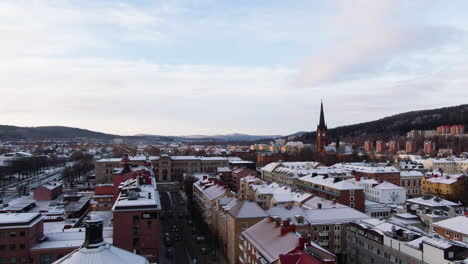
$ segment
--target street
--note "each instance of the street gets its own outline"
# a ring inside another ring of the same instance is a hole
[[[163,214],[161,221],[161,231],[160,264],[171,263],[204,263],[227,263],[223,254],[216,250],[216,246],[213,238],[207,230],[206,224],[203,223],[200,216],[196,214],[196,210],[191,207],[191,203],[183,198],[183,194],[176,192],[165,192],[160,192]],[[173,248],[174,252],[173,256],[168,255],[169,248]],[[171,231],[173,225],[177,227],[178,231]],[[169,236],[170,246],[166,241],[165,236]],[[180,241],[175,241],[176,236],[180,236]]]

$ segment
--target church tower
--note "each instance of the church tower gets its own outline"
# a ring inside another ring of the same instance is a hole
[[[328,134],[327,127],[325,121],[323,107],[323,102],[321,102],[320,116],[320,120],[319,123],[317,127],[317,134],[316,138],[317,152],[325,152],[325,151],[324,147],[328,145]]]

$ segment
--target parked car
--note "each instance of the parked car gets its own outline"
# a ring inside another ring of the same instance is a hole
[[[174,241],[181,241],[181,238],[179,234],[176,234],[174,237]]]
[[[200,249],[200,252],[203,254],[208,254],[209,250],[210,249],[204,247]]]
[[[195,227],[194,226],[191,230],[192,234],[196,234],[197,231]]]
[[[196,241],[199,242],[204,242],[205,241],[205,237],[203,236],[198,236],[197,238],[196,236]]]
[[[170,247],[168,247],[166,251],[166,257],[171,258],[175,255],[175,251],[174,248]]]
[[[169,236],[168,236],[164,238],[164,244],[167,246],[171,246],[172,244],[172,242]]]
[[[174,232],[178,232],[179,230],[180,229],[176,226],[174,224],[171,228],[171,231]]]
[[[192,220],[189,220],[188,223],[190,225],[194,224],[193,223]]]

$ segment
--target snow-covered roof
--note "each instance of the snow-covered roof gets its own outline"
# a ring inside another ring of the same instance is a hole
[[[217,172],[231,172],[232,170],[228,167],[218,167],[217,170]]]
[[[434,171],[426,174],[426,181],[432,182],[432,183],[451,184],[456,183],[459,179],[459,178],[465,176],[462,174],[452,174],[442,173]]]
[[[47,233],[45,236],[47,238],[42,242],[37,244],[30,250],[39,250],[57,248],[75,248],[80,247],[83,243],[85,239],[85,228],[72,228],[74,229],[69,229],[62,232]],[[109,227],[103,227],[103,237],[105,242],[109,243],[113,243],[113,228]]]
[[[465,235],[468,235],[468,217],[466,216],[458,216],[456,217],[455,217],[433,223],[433,226],[440,227],[442,228],[451,230],[455,232],[461,233]]]
[[[153,177],[151,177],[151,184],[140,184],[138,179],[130,179],[124,182],[119,185],[124,189],[128,189],[127,195],[123,195],[122,192],[119,195],[113,206],[112,210],[125,210],[127,209],[134,210],[139,207],[143,207],[147,210],[152,209],[161,209],[161,205],[159,195],[159,193],[156,189],[156,184]],[[134,196],[132,197],[129,192],[134,192]]]
[[[268,216],[264,210],[254,202],[244,200],[244,201],[240,202],[231,208],[228,212],[229,214],[235,218],[257,218],[266,217]]]
[[[280,227],[276,227],[274,222],[269,222],[268,218],[262,220],[246,230],[241,233],[243,237],[255,247],[259,251],[261,255],[265,257],[268,262],[271,263],[279,259],[279,254],[285,254],[295,249],[298,245],[298,236],[292,233],[287,233],[281,236],[281,231]]]
[[[421,197],[409,199],[408,198],[407,202],[419,204],[428,206],[432,207],[447,206],[459,206],[459,204],[437,197],[433,196],[429,197],[428,196],[426,200],[425,197]]]
[[[404,188],[396,185],[385,181],[381,183],[374,187],[375,189],[386,190],[404,190]]]
[[[299,178],[300,181],[309,182],[313,184],[315,184],[325,186],[333,189],[340,190],[363,190],[364,188],[360,186],[358,186],[348,181],[341,181],[335,182],[336,178],[327,177],[321,176],[316,176],[309,175]]]
[[[383,163],[369,163],[359,162],[356,162],[352,163],[338,163],[330,167],[344,169],[350,171],[362,172],[367,173],[397,173],[401,172],[392,166],[387,166],[387,164]]]
[[[2,225],[15,224],[26,224],[40,215],[39,213],[3,213],[5,214],[0,214],[0,224]]]
[[[315,225],[330,224],[342,224],[352,222],[357,220],[368,219],[371,217],[354,209],[349,207],[341,207],[339,208],[325,208],[319,209],[305,210],[305,216],[308,222],[312,225],[317,224]]]
[[[400,177],[422,177],[423,175],[423,173],[419,171],[401,171],[400,173]]]
[[[312,194],[308,193],[303,193],[291,192],[293,193],[283,194],[273,194],[273,198],[277,203],[296,202],[301,202],[308,198],[312,196]]]

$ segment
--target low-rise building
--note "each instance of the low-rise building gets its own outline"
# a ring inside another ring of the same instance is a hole
[[[459,216],[440,221],[432,224],[432,233],[437,234],[442,237],[452,240],[460,241],[468,243],[468,217],[465,215]]]
[[[56,199],[62,192],[62,182],[58,181],[52,181],[41,185],[34,190],[34,199],[40,201],[48,201]]]

